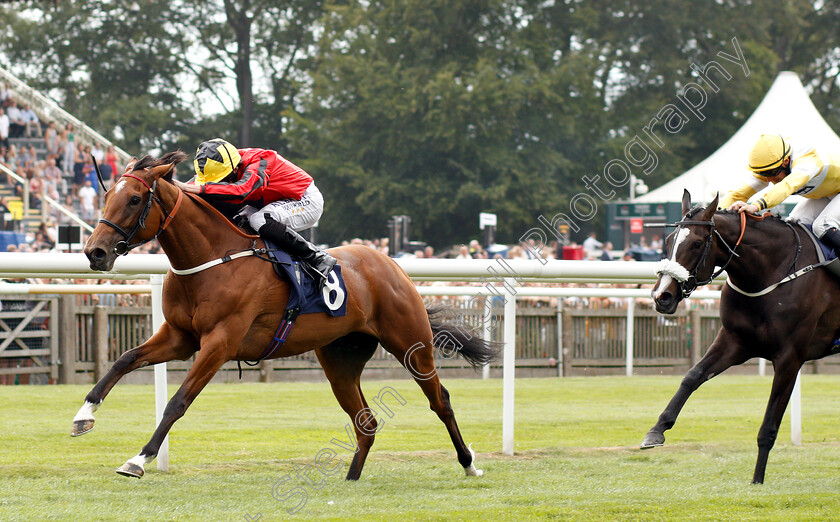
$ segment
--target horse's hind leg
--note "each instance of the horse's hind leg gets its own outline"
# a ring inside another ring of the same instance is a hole
[[[116,361],[108,372],[94,387],[85,398],[85,402],[73,420],[72,436],[80,436],[92,430],[95,422],[94,414],[115,384],[126,374],[138,368],[178,359],[187,359],[196,351],[197,347],[194,339],[182,333],[164,322],[160,329],[144,343],[126,352]]]
[[[678,390],[665,409],[660,415],[656,424],[646,435],[644,440],[640,447],[646,449],[662,446],[665,440],[664,432],[673,426],[682,408],[690,395],[706,381],[735,365],[741,364],[750,358],[750,354],[729,332],[721,328],[715,340],[703,358],[693,367],[689,370],[682,381]]]
[[[354,455],[345,480],[359,480],[366,458],[373,443],[377,427],[376,419],[370,412],[360,386],[360,377],[366,363],[372,356],[378,344],[378,340],[374,337],[362,334],[351,334],[334,341],[325,347],[316,350],[317,357],[331,385],[334,394],[343,410],[349,415],[354,428],[356,442]],[[353,445],[353,440],[348,440],[348,447]],[[348,439],[352,436],[347,425]]]
[[[770,396],[764,418],[760,428],[757,440],[758,446],[758,456],[752,484],[763,484],[769,453],[775,443],[780,425],[791,395],[801,363],[792,360],[774,361],[774,378]],[[793,353],[792,348],[791,350],[786,353]]]
[[[457,453],[458,461],[464,468],[467,476],[481,476],[484,472],[474,467],[474,453],[464,442],[457,424],[447,391],[440,382],[434,362],[431,330],[428,325],[424,328],[406,328],[397,333],[392,331],[382,336],[383,346],[399,360],[413,376],[430,402],[430,406],[446,427]],[[410,322],[403,318],[402,323],[429,325],[428,318],[424,307],[422,316]]]

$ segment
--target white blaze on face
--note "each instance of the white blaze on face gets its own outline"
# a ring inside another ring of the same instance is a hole
[[[117,185],[116,184],[115,192],[118,193],[125,187],[126,183],[126,181],[122,180],[123,181],[119,181]]]
[[[668,259],[668,264],[673,264],[678,266],[687,272],[687,270],[676,262],[676,258],[679,247],[689,234],[689,230],[686,228],[680,228],[675,239],[670,259]],[[658,299],[664,291],[671,283],[673,280],[673,276],[663,273],[660,278],[659,283],[655,289],[653,295],[654,299]]]

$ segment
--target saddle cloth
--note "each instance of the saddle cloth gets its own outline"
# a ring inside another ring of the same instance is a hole
[[[812,230],[812,226],[808,224],[797,223],[807,232],[807,234],[814,244],[816,248],[819,262],[829,261],[825,266],[825,267],[836,276],[840,278],[840,261],[838,261],[838,254],[831,248],[821,242],[815,235]]]
[[[324,312],[333,317],[343,317],[346,313],[347,291],[341,271],[341,265],[336,265],[331,272],[322,292],[318,292],[318,282],[301,265],[299,261],[293,260],[289,254],[281,250],[269,241],[265,241],[269,256],[273,258],[276,262],[274,266],[279,275],[290,283],[290,294],[286,309],[287,313],[296,309],[301,314]]]

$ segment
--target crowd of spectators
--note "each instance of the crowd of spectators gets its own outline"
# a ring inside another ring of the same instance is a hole
[[[27,195],[29,209],[44,210],[44,217],[52,223],[66,224],[73,221],[55,207],[43,204],[45,195],[57,201],[91,225],[95,224],[100,203],[99,185],[91,156],[95,157],[105,179],[111,179],[117,172],[117,155],[113,147],[104,148],[99,143],[85,143],[72,123],[61,125],[54,121],[42,121],[29,105],[20,101],[8,85],[0,84],[0,163],[25,180],[25,187],[9,175],[5,176],[6,185],[11,188],[12,198],[22,199]],[[10,211],[7,200],[0,210],[5,216]],[[38,141],[26,141],[24,146],[16,138],[30,138]],[[3,228],[9,229],[5,222]]]

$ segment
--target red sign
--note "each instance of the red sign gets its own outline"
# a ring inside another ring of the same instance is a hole
[[[630,220],[630,232],[633,234],[639,234],[643,233],[643,219],[639,218],[634,218]]]

